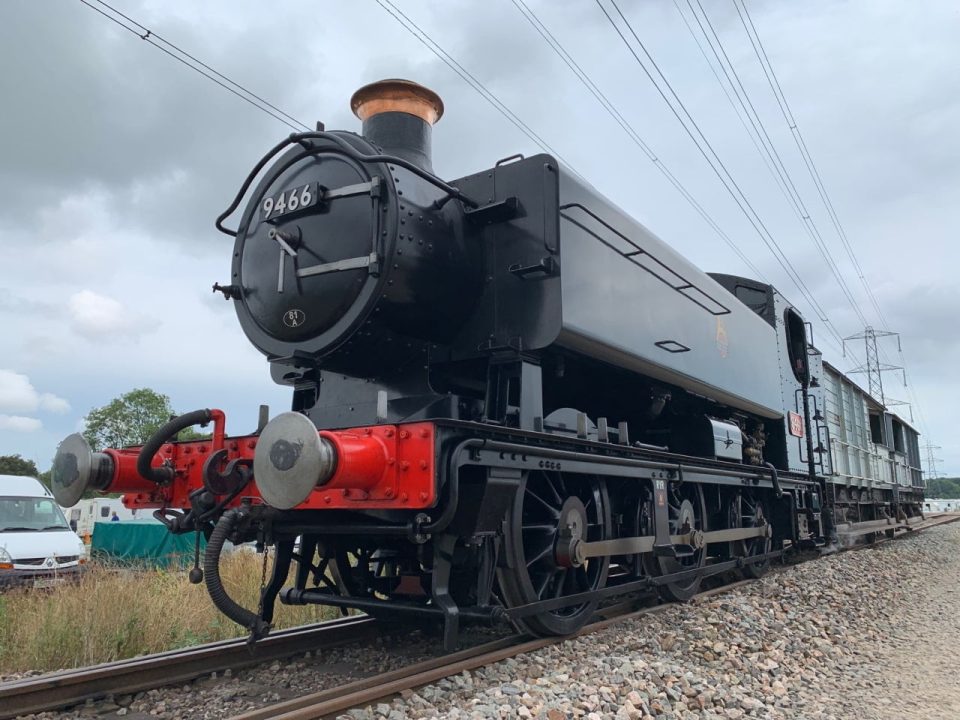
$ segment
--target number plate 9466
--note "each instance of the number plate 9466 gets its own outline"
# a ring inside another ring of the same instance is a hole
[[[266,197],[261,201],[260,212],[263,220],[269,220],[308,208],[317,204],[319,200],[319,195],[317,183],[309,183],[304,185],[283,191],[275,195]]]

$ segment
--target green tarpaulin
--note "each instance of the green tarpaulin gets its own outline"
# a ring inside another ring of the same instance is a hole
[[[124,562],[166,566],[192,564],[194,549],[195,537],[193,533],[173,535],[162,524],[149,522],[97,522],[94,526],[91,543],[91,555],[96,558]],[[201,552],[206,543],[201,535]]]

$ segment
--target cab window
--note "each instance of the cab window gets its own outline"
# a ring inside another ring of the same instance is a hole
[[[792,309],[786,309],[784,322],[789,359],[794,376],[802,384],[806,384],[809,379],[809,371],[805,327],[802,317]]]

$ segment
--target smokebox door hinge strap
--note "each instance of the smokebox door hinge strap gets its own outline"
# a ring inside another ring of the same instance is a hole
[[[332,189],[324,189],[321,200],[326,201],[333,199],[361,195],[367,195],[379,197],[380,193],[380,176],[373,176],[370,181],[341,187]]]
[[[372,254],[312,266],[310,267],[302,268],[297,271],[297,277],[303,278],[328,273],[371,267],[377,265],[379,259],[377,253],[370,253]]]

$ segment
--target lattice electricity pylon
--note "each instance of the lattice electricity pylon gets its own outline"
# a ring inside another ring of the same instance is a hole
[[[901,400],[894,399],[889,397],[885,397],[884,401],[884,405],[888,408],[894,406],[907,406],[910,418],[910,422],[914,424],[914,417],[912,411],[912,406],[910,402]]]
[[[934,456],[934,451],[942,449],[941,446],[932,445],[928,443],[920,448],[927,452],[927,479],[936,479],[940,477],[935,465],[943,460]]]
[[[883,405],[887,405],[883,390],[882,373],[887,371],[900,370],[903,374],[903,385],[907,384],[905,371],[903,367],[880,362],[877,345],[877,338],[895,336],[898,343],[898,352],[901,348],[899,333],[887,331],[877,331],[870,326],[866,326],[865,330],[860,334],[850,336],[843,339],[843,353],[846,358],[846,342],[853,340],[864,340],[866,362],[848,371],[849,374],[860,373],[866,373],[868,378],[868,392]],[[891,401],[891,404],[910,404],[900,401]]]

